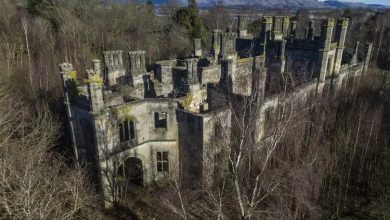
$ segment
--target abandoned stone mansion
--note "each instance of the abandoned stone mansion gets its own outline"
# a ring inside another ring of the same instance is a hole
[[[210,139],[219,133],[222,127],[226,129],[232,126],[232,110],[221,102],[221,97],[227,94],[239,97],[251,97],[255,87],[259,88],[256,95],[261,99],[261,110],[258,123],[259,128],[255,139],[261,141],[267,138],[268,114],[277,112],[281,92],[286,82],[292,87],[291,96],[298,93],[307,98],[320,95],[326,91],[337,90],[347,86],[367,71],[372,49],[372,44],[365,45],[363,57],[359,56],[359,43],[354,49],[354,53],[347,59],[345,55],[345,43],[348,36],[348,19],[337,19],[330,18],[319,21],[313,21],[307,29],[305,38],[296,37],[297,22],[288,17],[262,17],[260,38],[251,36],[246,29],[246,18],[240,15],[236,31],[213,30],[211,49],[207,51],[203,49],[201,39],[195,39],[193,57],[159,61],[152,65],[145,65],[145,51],[132,51],[125,54],[128,60],[124,63],[122,50],[104,51],[104,62],[93,60],[92,69],[87,71],[87,80],[79,80],[75,71],[70,63],[60,64],[60,72],[64,87],[64,96],[72,139],[77,160],[89,163],[99,180],[101,189],[107,201],[112,201],[119,193],[118,186],[123,179],[136,185],[143,186],[154,184],[163,184],[166,180],[174,178],[184,182],[195,182],[200,185],[207,184],[207,173],[211,171],[204,165],[213,155],[217,155],[219,150],[210,143]],[[315,22],[320,22],[320,28],[315,28]]]

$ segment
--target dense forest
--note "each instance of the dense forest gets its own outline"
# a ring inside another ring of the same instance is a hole
[[[249,175],[241,177],[245,188],[241,199],[233,189],[236,182],[225,179],[216,187],[200,191],[193,191],[182,188],[175,182],[158,192],[140,191],[118,203],[112,210],[102,210],[100,199],[84,167],[73,163],[70,144],[67,135],[66,115],[64,111],[58,65],[64,62],[71,62],[79,72],[78,76],[82,78],[92,59],[101,58],[104,50],[145,50],[149,67],[157,60],[169,58],[191,56],[193,38],[201,38],[203,47],[209,49],[212,30],[231,28],[235,25],[235,19],[229,15],[229,10],[221,5],[202,12],[198,9],[195,0],[191,0],[188,7],[184,7],[174,0],[161,7],[158,15],[152,2],[132,1],[126,4],[104,4],[97,0],[1,0],[0,6],[0,218],[8,219],[147,219],[342,219],[390,219],[390,148],[389,144],[390,96],[390,11],[381,12],[348,10],[323,12],[328,16],[350,18],[350,27],[346,53],[350,55],[356,42],[373,42],[374,48],[372,66],[369,74],[364,76],[353,91],[343,91],[335,100],[325,97],[320,99],[308,109],[300,109],[299,114],[290,121],[282,141],[276,144],[267,159],[271,165],[264,167],[262,197],[257,201],[250,203],[251,182],[245,183]],[[255,37],[259,32],[259,19],[254,12],[248,29]],[[309,11],[299,9],[295,18],[303,24],[309,23]],[[232,177],[235,173],[228,170],[225,177]],[[303,135],[308,128],[311,132],[309,137]]]

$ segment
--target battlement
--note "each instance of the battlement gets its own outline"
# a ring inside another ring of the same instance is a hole
[[[136,71],[146,71],[145,62],[145,56],[146,52],[144,51],[130,51],[132,52],[128,52],[129,58],[129,69],[131,74],[137,74]]]
[[[116,50],[112,51],[105,51],[103,52],[105,64],[106,67],[118,67],[118,68],[123,66],[123,62],[122,55],[123,51],[121,50]]]

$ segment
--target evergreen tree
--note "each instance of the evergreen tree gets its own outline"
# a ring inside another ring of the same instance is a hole
[[[188,7],[186,7],[179,9],[175,16],[175,21],[179,24],[183,26],[188,30],[189,34],[192,39],[197,38],[202,38],[204,30],[204,27],[201,19],[199,15],[199,11],[196,0],[189,0],[188,3]]]

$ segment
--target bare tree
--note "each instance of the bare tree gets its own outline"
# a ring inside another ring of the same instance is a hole
[[[9,93],[2,90],[0,94],[0,149],[1,153],[0,160],[0,218],[23,219],[66,219],[98,217],[95,213],[96,201],[83,169],[76,167],[72,168],[65,164],[65,160],[49,150],[57,140],[59,126],[45,104],[37,104],[35,108],[30,107],[24,102],[14,97]]]

